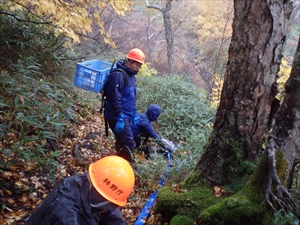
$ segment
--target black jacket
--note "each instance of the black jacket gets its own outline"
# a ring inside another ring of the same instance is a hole
[[[96,210],[90,206],[91,198],[91,185],[86,173],[79,175],[75,175],[67,178],[58,183],[32,214],[26,224],[27,225],[103,225],[127,225],[120,211],[118,206],[112,203],[105,205],[106,212],[99,214],[94,213]]]

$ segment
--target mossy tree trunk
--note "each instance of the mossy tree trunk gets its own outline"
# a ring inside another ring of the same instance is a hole
[[[286,188],[291,189],[293,188],[293,175],[294,169],[300,162],[300,103],[299,99],[300,93],[300,35],[299,37],[298,46],[295,55],[290,76],[285,85],[285,96],[277,115],[274,127],[268,139],[267,151],[268,155],[268,184],[266,194],[266,201],[273,207],[270,200],[275,199],[281,208],[288,209],[295,212],[296,205],[289,199],[290,194]],[[275,159],[278,154],[283,156],[283,161],[279,162]],[[285,166],[283,172],[275,168],[282,167],[282,163]],[[287,178],[285,179],[279,179],[281,178]]]
[[[166,187],[158,193],[157,209],[162,215],[171,217],[177,214],[183,215],[182,209],[189,207],[185,203],[192,199],[198,216],[192,218],[203,224],[269,224],[274,220],[270,210],[281,208],[295,212],[297,206],[291,199],[286,187],[291,188],[293,170],[300,158],[300,103],[299,99],[300,93],[300,37],[294,60],[291,75],[286,84],[286,95],[276,115],[275,123],[266,142],[266,149],[257,166],[244,187],[234,195],[220,199],[216,205],[212,200],[211,205],[202,207],[203,202],[191,196],[192,191],[203,186],[199,185],[202,180],[223,184],[232,181],[232,176],[240,176],[238,168],[247,160],[251,161],[258,155],[272,119],[272,104],[275,98],[276,88],[276,72],[278,68],[281,48],[284,40],[283,29],[285,20],[290,12],[286,1],[270,1],[252,0],[249,6],[245,1],[237,1],[235,3],[235,18],[233,24],[233,37],[229,52],[229,59],[221,102],[218,110],[214,129],[204,154],[200,159],[197,165],[184,182],[189,191],[182,193],[175,193]],[[200,196],[202,190],[195,196]],[[176,201],[181,197],[181,202]],[[187,195],[186,200],[183,195]],[[270,207],[263,203],[267,203]]]
[[[273,111],[276,100],[277,87],[276,82],[281,56],[282,46],[285,40],[284,31],[284,25],[290,14],[292,8],[289,1],[280,0],[276,1],[264,0],[241,1],[235,0],[235,14],[233,24],[233,34],[229,52],[229,57],[221,100],[217,113],[213,131],[204,153],[196,166],[183,183],[190,191],[182,193],[172,193],[166,186],[167,194],[160,190],[158,196],[157,207],[163,216],[167,215],[171,218],[177,212],[188,206],[183,203],[191,199],[190,194],[195,188],[203,187],[202,180],[217,184],[228,184],[245,173],[241,167],[247,162],[254,161],[256,157],[261,158],[258,165],[243,188],[234,195],[222,199],[216,204],[212,203],[210,207],[201,208],[203,202],[192,201],[199,216],[193,220],[198,220],[207,224],[265,224],[272,221],[273,217],[269,212],[271,208],[261,203],[267,203],[275,210],[282,208],[294,211],[296,206],[291,200],[290,195],[285,186],[291,187],[293,170],[300,157],[300,103],[299,99],[300,93],[300,38],[294,60],[291,75],[286,84],[286,95],[276,115],[275,123],[266,142],[267,146],[262,157],[258,157],[262,152],[262,146],[273,117]],[[177,206],[174,203],[174,199],[181,197],[183,194],[189,196]]]
[[[268,138],[266,151],[259,164],[243,189],[234,195],[226,198],[218,204],[207,208],[200,213],[200,219],[206,224],[216,224],[216,220],[220,224],[270,224],[273,218],[269,213],[272,208],[274,212],[281,208],[287,211],[292,211],[297,215],[299,207],[292,199],[288,189],[299,189],[299,187],[293,187],[292,184],[294,167],[300,161],[300,101],[298,100],[300,93],[300,36],[294,60],[290,77],[286,84],[286,94],[279,110],[276,116],[275,124]],[[266,202],[271,208],[262,203]]]
[[[219,107],[217,111],[214,128],[204,152],[195,169],[186,180],[185,184],[189,187],[204,179],[216,184],[223,184],[232,182],[235,179],[245,175],[251,163],[245,164],[244,162],[253,162],[262,154],[262,144],[264,141],[265,135],[269,129],[274,113],[279,106],[278,101],[275,97],[278,92],[278,89],[276,81],[282,55],[282,50],[285,39],[285,24],[292,10],[290,1],[280,0],[276,1],[266,0],[254,0],[250,1],[234,1],[234,8],[233,31],[223,88]]]

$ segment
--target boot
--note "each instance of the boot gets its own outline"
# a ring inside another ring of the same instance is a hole
[[[147,149],[144,151],[148,159],[153,159],[157,158],[157,154],[156,147],[152,145],[147,146]]]
[[[134,162],[134,158],[133,154],[130,149],[124,148],[126,149],[121,148],[117,153],[116,155],[120,157],[121,157],[126,160],[131,164]]]

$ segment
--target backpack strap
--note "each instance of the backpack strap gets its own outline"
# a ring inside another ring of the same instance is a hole
[[[121,72],[124,80],[124,86],[125,88],[128,84],[128,76],[126,71],[120,68],[115,68],[115,70],[114,68],[112,72],[118,71]]]
[[[103,90],[101,91],[102,97],[101,103],[100,114],[102,114],[105,108],[106,104],[106,100],[107,92],[106,94],[107,85],[109,82],[110,77],[111,73],[117,71],[121,72],[122,75],[124,80],[124,86],[125,88],[128,84],[128,76],[125,70],[124,70],[120,68],[116,68],[116,69],[111,70],[109,74],[106,82],[105,82]]]
[[[124,70],[120,68],[111,69],[111,70],[109,74],[106,82],[103,89],[102,94],[101,106],[100,110],[100,114],[102,114],[105,109],[106,105],[106,97],[107,93],[106,92],[107,84],[109,81],[110,76],[112,72],[116,72],[117,71],[121,72],[122,75],[124,80],[124,86],[125,88],[128,84],[128,76],[125,70]],[[105,118],[105,133],[107,137],[108,135],[108,122]],[[113,68],[113,65],[112,66]]]
[[[105,134],[108,138],[108,121],[105,119],[104,118],[105,122]]]

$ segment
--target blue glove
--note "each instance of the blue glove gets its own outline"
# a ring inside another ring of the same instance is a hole
[[[139,121],[140,118],[138,113],[139,112],[135,111],[133,120],[133,124],[136,125]]]
[[[117,122],[116,123],[114,132],[117,133],[121,133],[124,129],[125,124],[124,123],[124,114],[120,114],[117,118]]]

